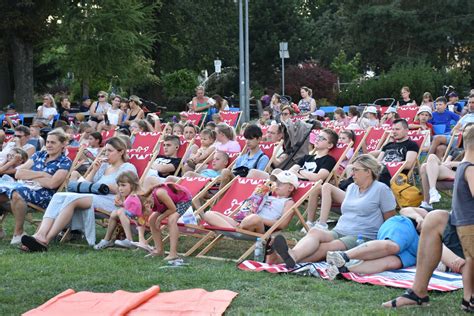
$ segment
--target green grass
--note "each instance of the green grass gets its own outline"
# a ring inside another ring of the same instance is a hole
[[[69,288],[79,291],[111,292],[120,289],[132,291],[141,291],[153,285],[159,285],[163,291],[169,291],[193,288],[203,288],[209,291],[220,289],[227,289],[240,293],[227,310],[227,314],[311,315],[316,314],[341,315],[422,314],[460,314],[459,305],[461,298],[461,291],[441,294],[431,293],[432,306],[424,308],[408,308],[397,311],[388,311],[380,307],[381,303],[402,294],[403,290],[376,286],[358,284],[344,280],[338,280],[331,282],[310,277],[244,272],[237,269],[234,262],[192,258],[186,259],[189,266],[177,268],[160,268],[166,265],[161,259],[144,259],[144,253],[139,251],[116,250],[110,249],[98,252],[86,246],[84,241],[65,244],[53,244],[47,253],[25,254],[9,245],[8,240],[2,240],[0,244],[0,315],[18,315],[39,305],[61,292]],[[249,244],[245,242],[223,241],[208,255],[225,256],[237,258]],[[180,252],[186,249],[196,240],[189,237],[180,237]],[[11,233],[13,224],[11,215],[4,224],[7,232]],[[27,223],[27,233],[33,233],[34,228]],[[293,231],[289,234],[293,237],[302,236]],[[103,234],[103,230],[99,229],[99,237]],[[299,228],[292,224],[294,230]]]

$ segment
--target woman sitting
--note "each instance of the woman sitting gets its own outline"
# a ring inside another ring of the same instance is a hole
[[[258,208],[255,212],[243,212],[242,209],[245,205],[244,203],[239,213],[233,218],[214,211],[209,211],[204,214],[204,218],[207,223],[213,226],[233,228],[237,227],[258,233],[262,233],[277,222],[285,213],[289,211],[294,204],[291,196],[298,186],[298,179],[296,175],[289,171],[282,171],[272,176],[271,180],[277,183],[271,194],[264,196]],[[279,229],[286,228],[291,220],[290,216],[280,225]],[[247,216],[239,216],[241,211]]]
[[[337,195],[337,200],[342,201],[341,210],[342,214],[335,228],[331,231],[315,227],[309,230],[306,236],[298,242],[294,248],[289,251],[285,238],[280,235],[275,238],[272,247],[289,268],[294,267],[297,262],[316,262],[324,259],[328,251],[343,250],[348,250],[355,247],[359,236],[366,240],[376,239],[378,230],[385,220],[395,215],[396,201],[390,188],[377,180],[381,166],[371,155],[361,155],[354,160],[352,172],[354,181],[345,192],[333,186],[334,193],[325,191],[323,184],[322,201],[331,205],[332,195]]]
[[[43,98],[43,103],[42,105],[38,107],[36,116],[34,121],[37,123],[42,125],[42,127],[46,127],[54,125],[53,124],[54,118],[56,114],[58,114],[53,96],[50,94],[45,94]]]
[[[103,184],[107,186],[109,190],[108,194],[97,194],[87,193],[65,192],[56,193],[51,200],[46,210],[41,224],[37,232],[32,236],[24,236],[21,241],[26,248],[30,251],[46,251],[49,243],[61,231],[69,224],[71,224],[71,229],[78,230],[83,230],[89,245],[93,246],[95,243],[95,231],[94,208],[99,208],[107,212],[111,212],[116,209],[114,202],[115,195],[117,192],[117,187],[116,180],[117,176],[126,171],[131,171],[136,173],[136,169],[132,164],[125,162],[128,160],[126,143],[118,137],[112,137],[107,141],[104,149],[105,157],[100,157],[95,160],[88,175],[86,176],[85,180],[95,184]],[[79,174],[72,174],[71,179],[77,178]]]
[[[24,164],[18,167],[15,176],[18,181],[13,187],[11,183],[5,184],[0,184],[0,203],[4,203],[10,200],[12,212],[15,218],[15,225],[14,234],[10,244],[20,244],[22,235],[24,235],[23,229],[28,202],[43,208],[46,208],[56,190],[64,181],[72,164],[71,160],[64,155],[64,150],[68,141],[67,136],[62,129],[56,129],[48,133],[44,151],[37,152]]]

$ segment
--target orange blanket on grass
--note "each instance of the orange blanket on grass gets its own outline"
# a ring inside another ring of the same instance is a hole
[[[238,293],[226,290],[219,290],[212,292],[208,292],[202,289],[192,289],[161,293],[159,286],[154,286],[145,291],[136,293],[119,290],[113,293],[74,292],[71,288],[59,294],[42,305],[23,314],[27,316],[60,316],[65,315],[72,316],[95,315],[109,315],[113,316],[124,315],[136,316],[155,315],[219,315],[223,314],[233,299]]]

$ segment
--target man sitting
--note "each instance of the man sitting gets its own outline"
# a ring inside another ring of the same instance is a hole
[[[157,178],[163,182],[168,175],[173,175],[179,166],[181,159],[177,157],[178,150],[180,145],[180,140],[178,136],[172,135],[166,135],[162,144],[164,151],[164,155],[158,155],[156,159],[153,163],[148,173],[148,176]]]

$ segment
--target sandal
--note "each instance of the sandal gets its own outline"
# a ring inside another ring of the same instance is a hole
[[[30,252],[44,252],[48,250],[47,246],[37,240],[33,237],[31,236],[25,235],[21,237],[21,242],[24,246],[28,248]]]
[[[401,297],[406,298],[412,301],[416,302],[416,305],[421,306],[425,306],[429,305],[429,296],[426,296],[422,298],[417,295],[412,289],[408,289]],[[397,308],[397,299],[393,299],[391,302],[391,307],[393,308]],[[402,305],[405,306],[412,306],[410,305]]]
[[[474,297],[470,297],[472,298],[468,301],[462,299],[461,305],[461,309],[466,312],[474,312]]]
[[[287,268],[291,269],[295,267],[296,263],[294,259],[291,256],[288,251],[288,247],[287,243],[285,239],[282,235],[277,235],[275,238],[274,242],[272,244],[272,248],[278,253],[285,263]]]

